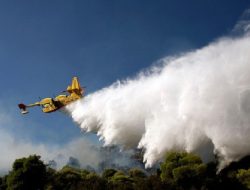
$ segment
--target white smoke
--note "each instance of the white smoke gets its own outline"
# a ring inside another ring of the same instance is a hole
[[[83,135],[80,137],[76,137],[64,143],[59,144],[54,142],[41,142],[35,141],[31,139],[27,136],[21,133],[16,134],[16,129],[15,131],[9,130],[15,126],[21,126],[25,124],[20,120],[15,119],[14,115],[11,110],[1,109],[0,105],[0,147],[1,152],[0,161],[0,176],[8,173],[11,169],[12,165],[16,159],[29,156],[35,154],[41,156],[41,160],[46,164],[48,164],[55,169],[60,169],[66,165],[88,169],[93,169],[98,172],[99,172],[108,167],[112,167],[118,169],[127,167],[133,165],[138,165],[138,163],[129,158],[135,153],[132,151],[125,151],[121,152],[117,147],[101,147],[100,144]],[[1,103],[4,100],[0,100],[0,104],[5,108],[9,107]],[[30,123],[31,126],[36,124]]]
[[[147,167],[152,166],[156,161],[161,160],[166,152],[172,150],[195,152],[208,159],[215,153],[219,156],[222,166],[233,161],[237,160],[250,153],[250,40],[250,36],[246,34],[243,36],[222,38],[200,49],[179,56],[163,58],[160,62],[162,66],[155,66],[145,72],[140,73],[136,78],[119,81],[108,87],[87,96],[83,99],[68,106],[67,109],[75,122],[79,124],[82,129],[89,132],[95,132],[106,145],[117,144],[126,147],[137,147],[145,149],[144,160]]]
[[[97,149],[94,148],[97,146],[90,141],[84,138],[75,139],[71,141],[66,144],[61,146],[48,144],[34,144],[33,142],[25,140],[15,139],[11,133],[3,129],[0,129],[0,147],[1,151],[0,164],[0,174],[5,173],[10,170],[13,163],[15,159],[35,154],[40,155],[43,161],[47,163],[53,159],[57,164],[57,168],[59,169],[66,165],[70,157],[77,158],[83,167],[89,165],[93,167],[97,167],[99,163],[103,159]]]
[[[20,120],[16,120],[11,110],[1,109],[3,107],[9,107],[1,103],[4,100],[1,100],[0,103],[2,106],[0,109],[0,147],[1,152],[0,161],[0,175],[5,174],[10,170],[13,163],[17,158],[27,157],[30,155],[36,154],[41,156],[41,158],[46,164],[53,160],[56,164],[55,168],[60,169],[68,163],[71,156],[77,159],[82,167],[84,167],[88,165],[94,168],[97,168],[99,164],[104,159],[98,149],[100,146],[85,137],[85,136],[72,139],[68,142],[59,145],[55,143],[38,143],[33,141],[25,136],[21,132],[16,136],[15,131],[7,130],[15,126],[20,126],[24,124]]]

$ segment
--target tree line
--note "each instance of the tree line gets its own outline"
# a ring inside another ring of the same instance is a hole
[[[0,177],[0,190],[160,190],[164,189],[169,190],[215,190],[220,189],[245,190],[250,189],[250,157],[248,156],[237,162],[232,163],[221,171],[217,171],[218,162],[203,163],[200,157],[192,153],[180,152],[170,152],[166,154],[165,160],[161,163],[159,168],[154,172],[150,174],[139,168],[132,168],[125,171],[116,169],[108,168],[104,169],[101,173],[98,173],[84,169],[75,168],[71,166],[65,166],[58,171],[45,164],[38,155],[32,155],[28,157],[17,159],[13,163],[12,168],[7,175]]]

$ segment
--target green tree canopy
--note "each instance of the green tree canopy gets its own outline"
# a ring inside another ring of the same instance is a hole
[[[45,185],[46,179],[46,167],[44,163],[40,160],[40,156],[34,155],[32,155],[27,158],[25,158],[17,159],[14,163],[12,169],[7,178],[7,189],[10,190],[28,190],[26,189],[32,190],[43,189]]]
[[[140,169],[136,168],[133,168],[129,170],[129,176],[132,178],[137,179],[140,178],[138,179],[143,178],[141,179],[145,178],[146,178],[146,174]]]
[[[164,182],[169,184],[171,186],[177,186],[181,188],[179,189],[189,189],[194,188],[198,189],[202,186],[205,174],[206,174],[206,165],[202,163],[202,160],[197,155],[189,153],[183,152],[170,152],[169,154],[168,152],[165,160],[161,165],[161,178]]]
[[[107,180],[109,180],[112,176],[113,178],[114,174],[118,171],[117,170],[109,168],[107,169],[105,169],[102,174],[102,177]]]
[[[81,185],[82,179],[81,171],[80,170],[69,166],[64,166],[60,171],[56,172],[52,186],[53,188],[51,189],[60,190],[72,190],[76,189]]]

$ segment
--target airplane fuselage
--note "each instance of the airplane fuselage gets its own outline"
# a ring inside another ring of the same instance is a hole
[[[68,86],[67,90],[64,92],[68,92],[68,95],[62,94],[59,95],[54,98],[45,98],[40,101],[33,104],[26,105],[21,103],[21,104],[18,105],[21,110],[21,113],[24,114],[28,113],[27,109],[26,108],[37,106],[41,106],[44,113],[50,113],[56,111],[61,108],[83,97],[83,92],[84,92],[79,83],[77,77],[73,77],[71,86]]]

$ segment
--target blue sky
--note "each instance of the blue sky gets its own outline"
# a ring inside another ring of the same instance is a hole
[[[104,0],[90,0],[68,1],[64,0],[22,1],[0,1],[0,61],[1,71],[0,80],[2,92],[0,96],[1,113],[7,121],[1,122],[0,129],[6,130],[16,138],[22,138],[35,143],[56,144],[61,144],[83,135],[78,127],[67,117],[61,113],[43,114],[39,108],[32,109],[28,115],[22,116],[17,107],[18,102],[31,103],[37,101],[39,97],[48,97],[56,95],[67,87],[71,80],[72,76],[78,76],[82,85],[87,86],[87,93],[93,92],[124,78],[133,76],[140,71],[150,66],[155,61],[163,57],[202,47],[217,38],[229,34],[241,15],[250,5],[250,0],[217,0],[191,0],[187,1],[175,0]],[[93,135],[87,135],[86,138],[95,139]]]

